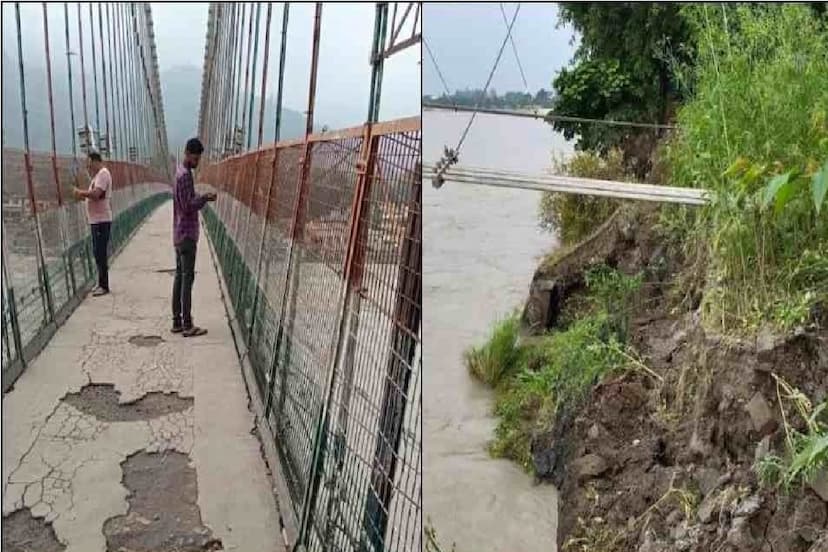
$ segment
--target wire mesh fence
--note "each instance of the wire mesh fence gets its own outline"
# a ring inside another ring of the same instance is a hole
[[[4,147],[2,158],[2,335],[4,350],[2,361],[2,384],[4,392],[9,389],[28,363],[42,348],[57,326],[65,320],[90,287],[96,275],[89,228],[83,203],[70,199],[73,186],[88,188],[90,178],[74,158],[34,152],[28,156],[22,151]],[[106,165],[112,174],[113,188],[110,198],[113,214],[110,254],[118,251],[148,214],[169,197],[169,185],[157,183],[164,178],[147,167],[118,161],[107,161]]]
[[[420,344],[421,270],[420,119],[416,117],[314,135],[233,156],[199,170],[199,181],[213,188],[220,196],[205,217],[250,362],[265,423],[275,444],[288,493],[286,506],[299,528],[298,543],[306,549],[340,551],[419,550],[421,538],[421,367]]]

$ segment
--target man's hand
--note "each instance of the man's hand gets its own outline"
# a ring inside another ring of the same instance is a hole
[[[217,197],[216,193],[209,192],[203,195],[208,202],[212,202],[216,201]]]
[[[73,195],[76,200],[80,200],[85,199],[85,191],[76,187],[73,187]]]

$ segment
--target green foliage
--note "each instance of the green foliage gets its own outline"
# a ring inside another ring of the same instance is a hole
[[[689,250],[708,259],[703,311],[706,322],[734,331],[750,330],[767,320],[787,328],[809,306],[828,299],[828,221],[824,208],[828,153],[828,30],[807,5],[740,5],[734,8],[705,4],[683,5],[681,13],[697,38],[697,57],[688,78],[693,82],[693,96],[677,114],[681,132],[666,149],[673,185],[709,188],[713,193],[711,205],[666,225],[685,238]]]
[[[606,267],[597,267],[587,274],[589,299],[596,307],[595,312],[575,321],[566,328],[521,344],[517,340],[518,316],[514,315],[496,324],[489,342],[469,352],[466,357],[467,366],[476,375],[496,388],[497,394],[495,413],[499,419],[491,449],[493,456],[513,459],[529,470],[531,466],[530,443],[535,430],[547,430],[559,411],[584,399],[590,388],[607,373],[630,367],[634,359],[626,350],[624,343],[626,323],[631,297],[640,284],[640,278],[626,276]]]
[[[591,233],[606,220],[619,205],[618,201],[600,197],[547,192],[542,195],[539,207],[539,224],[543,229],[556,232],[563,244],[568,245],[580,241]],[[603,157],[591,152],[577,152],[567,160],[554,160],[554,173],[576,177],[610,180],[630,181],[630,178],[625,169],[623,155],[619,149],[611,149]]]
[[[692,50],[691,36],[681,14],[679,4],[663,3],[632,3],[564,2],[560,4],[559,23],[571,25],[580,36],[580,43],[572,66],[562,70],[552,83],[557,96],[553,108],[554,113],[592,118],[627,120],[646,122],[666,122],[670,116],[671,105],[682,98],[673,72],[674,62],[684,63]],[[582,123],[556,121],[552,125],[568,138],[579,137],[575,147],[581,150],[592,150],[604,153],[613,147],[623,147],[634,132],[628,128]]]
[[[473,107],[494,108],[503,108],[516,109],[530,107],[551,107],[552,99],[549,91],[541,89],[534,95],[527,92],[510,91],[499,96],[495,90],[491,89],[483,96],[483,89],[468,89],[457,90],[451,95],[443,94],[437,97],[424,94],[423,101],[440,105]]]
[[[760,480],[767,485],[778,486],[788,492],[797,486],[813,480],[822,472],[828,468],[828,421],[825,416],[828,412],[828,401],[814,407],[801,391],[792,387],[783,380],[774,374],[776,380],[786,438],[785,458],[770,454],[759,460],[755,467]],[[787,399],[793,405],[796,412],[805,423],[805,431],[799,431],[789,425],[781,398]]]

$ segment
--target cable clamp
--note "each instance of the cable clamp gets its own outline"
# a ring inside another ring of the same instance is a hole
[[[432,186],[437,189],[441,188],[445,181],[444,174],[450,167],[458,162],[458,152],[444,145],[444,151],[443,156],[436,164],[434,168],[434,174],[432,177]]]

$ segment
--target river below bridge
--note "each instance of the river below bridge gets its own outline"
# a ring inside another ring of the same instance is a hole
[[[424,211],[423,247],[424,335],[424,462],[424,520],[430,518],[444,551],[454,542],[458,552],[549,552],[555,549],[557,522],[557,492],[552,485],[537,485],[515,462],[493,459],[486,451],[496,423],[492,415],[494,396],[490,390],[470,377],[461,359],[464,349],[484,341],[494,321],[523,304],[538,258],[556,247],[557,239],[539,230],[536,216],[540,193],[449,183],[439,190],[432,188],[429,175],[424,175],[423,197]],[[552,154],[572,151],[563,138],[541,121],[479,114],[461,150],[460,164],[537,172],[548,169]],[[444,145],[455,146],[471,114],[425,111],[423,115],[423,162],[434,163],[442,153]]]

